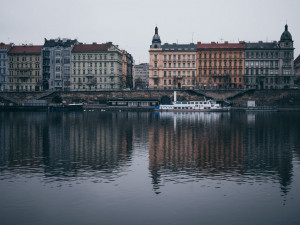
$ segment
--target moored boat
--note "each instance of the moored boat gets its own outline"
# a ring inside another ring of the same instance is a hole
[[[267,106],[257,106],[253,107],[248,107],[246,110],[246,112],[278,112],[278,109],[273,107]]]
[[[76,104],[60,105],[55,105],[49,106],[48,111],[53,112],[70,111],[83,111],[83,104],[79,103],[81,104]]]
[[[166,111],[175,112],[228,112],[230,109],[230,107],[223,107],[214,100],[206,100],[202,101],[198,100],[194,101],[177,101],[176,96],[176,90],[174,93],[174,102],[170,104],[159,104],[161,105],[155,107],[154,110],[155,111],[168,112]]]

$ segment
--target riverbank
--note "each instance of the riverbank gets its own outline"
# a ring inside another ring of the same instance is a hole
[[[140,111],[147,112],[152,112],[154,111],[154,107],[131,107],[113,106],[109,106],[101,104],[97,105],[83,105],[83,107],[79,108],[72,108],[64,107],[61,105],[53,106],[0,106],[0,113],[1,111],[12,112],[19,112],[17,111],[26,112],[48,112],[69,111],[129,111],[136,112]],[[300,107],[277,107],[276,109],[278,112],[289,111],[300,111]],[[246,112],[247,108],[248,107],[231,107],[230,111],[233,112]]]

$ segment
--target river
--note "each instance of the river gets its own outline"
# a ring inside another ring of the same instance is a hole
[[[298,112],[252,113],[160,113],[138,112],[72,112],[68,113],[24,112],[0,112],[0,225],[21,224],[43,225],[52,224],[123,224],[156,224],[190,224],[244,224],[300,224],[299,210],[300,205],[300,116]]]

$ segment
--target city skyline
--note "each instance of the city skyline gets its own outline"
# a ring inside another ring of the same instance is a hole
[[[2,6],[4,10],[1,16],[0,24],[2,28],[0,35],[0,42],[19,44],[33,43],[35,45],[44,44],[44,38],[72,38],[84,43],[104,43],[111,41],[132,54],[136,64],[149,62],[149,49],[156,24],[158,28],[162,43],[196,43],[200,41],[204,43],[229,41],[233,42],[244,41],[248,42],[267,41],[278,41],[286,23],[289,25],[289,30],[293,36],[295,51],[295,58],[300,54],[300,43],[296,42],[300,36],[300,31],[296,29],[300,17],[296,11],[300,6],[300,2],[293,0],[282,2],[278,0],[261,2],[257,0],[245,3],[235,0],[225,2],[216,0],[207,2],[187,0],[183,5],[172,1],[159,2],[155,0],[144,2],[133,0],[124,2],[117,0],[107,2],[90,0],[84,1],[51,1],[51,2],[31,0],[24,2],[2,0]]]

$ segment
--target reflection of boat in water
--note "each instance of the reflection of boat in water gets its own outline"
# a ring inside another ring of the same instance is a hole
[[[248,107],[246,110],[246,112],[278,112],[278,109],[274,108],[275,107],[265,106],[256,106],[254,107]]]
[[[210,100],[198,101],[176,101],[176,90],[174,93],[174,102],[171,104],[162,104],[154,108],[154,111],[167,112],[228,112],[230,109],[230,107],[223,107],[214,100]]]
[[[228,117],[230,114],[231,113],[227,113],[207,112],[168,112],[165,111],[161,112],[156,112],[160,119],[174,119],[174,121],[183,121],[200,122],[198,121],[207,122],[214,122],[218,121],[222,118],[224,117]]]
[[[49,106],[48,110],[51,112],[55,112],[68,111],[83,111],[83,104],[69,104],[67,105],[55,105]]]

